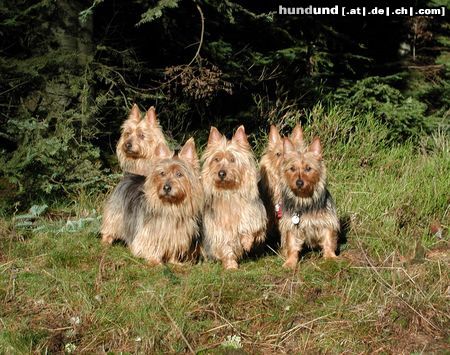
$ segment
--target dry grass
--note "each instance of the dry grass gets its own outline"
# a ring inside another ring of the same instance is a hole
[[[449,220],[450,160],[448,151],[420,154],[410,145],[389,149],[377,149],[367,140],[360,144],[336,145],[326,153],[329,164],[331,190],[337,201],[340,215],[347,224],[338,261],[323,260],[317,251],[305,253],[296,272],[282,270],[283,259],[274,253],[244,261],[237,272],[224,272],[219,264],[205,263],[194,265],[148,268],[142,260],[134,258],[123,245],[117,244],[108,249],[101,248],[97,233],[99,220],[95,218],[71,231],[62,229],[68,218],[74,220],[85,218],[101,205],[101,198],[85,198],[69,207],[48,209],[35,223],[44,227],[39,231],[24,231],[16,228],[14,219],[7,217],[0,219],[0,353],[63,352],[90,353],[115,352],[164,353],[312,353],[445,353],[449,351],[450,250],[448,235]]]

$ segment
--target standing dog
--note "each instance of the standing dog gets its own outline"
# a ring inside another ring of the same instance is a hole
[[[307,150],[303,152],[298,151],[295,146],[289,139],[285,137],[283,160],[281,166],[282,180],[281,180],[283,215],[279,224],[281,235],[281,246],[286,259],[283,267],[295,269],[298,261],[300,251],[305,243],[310,246],[321,246],[325,258],[335,258],[339,228],[339,222],[334,202],[326,186],[326,169],[322,157],[322,148],[319,138],[315,138]]]

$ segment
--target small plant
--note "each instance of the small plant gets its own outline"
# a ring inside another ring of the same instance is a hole
[[[67,343],[64,348],[65,352],[69,354],[74,353],[76,349],[76,345],[75,345],[72,343]]]
[[[42,205],[33,205],[26,214],[17,215],[15,218],[15,227],[20,230],[25,231],[30,231],[34,233],[39,232],[66,233],[73,233],[82,231],[92,227],[97,230],[99,227],[101,218],[94,208],[90,213],[90,215],[76,219],[67,219],[64,225],[64,220],[49,221],[43,219],[43,215],[49,207],[45,204]]]
[[[221,346],[225,348],[234,349],[240,349],[242,348],[241,337],[237,335],[228,335],[226,339],[222,342]]]
[[[33,230],[35,226],[35,221],[40,218],[41,215],[47,210],[48,206],[45,204],[41,205],[33,205],[26,214],[18,215],[15,218],[16,224],[15,222],[15,227],[20,229],[29,230]]]
[[[94,224],[99,226],[101,216],[96,216],[96,212],[94,209],[92,212],[93,216],[86,217],[84,218],[80,218],[76,220],[67,220],[66,224],[58,231],[61,232],[67,232],[71,233],[78,232],[85,229],[90,225],[94,223]]]

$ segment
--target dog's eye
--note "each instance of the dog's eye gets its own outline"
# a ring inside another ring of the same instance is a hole
[[[280,157],[282,155],[281,152],[277,152],[276,155],[278,157]]]
[[[233,157],[229,160],[233,163],[235,162],[235,158]]]
[[[142,133],[138,135],[140,139],[144,139],[145,138],[144,133],[143,135]]]
[[[177,171],[175,175],[176,175],[177,178],[179,178],[183,176],[183,174],[179,171]]]
[[[130,132],[124,132],[124,137],[128,137],[130,134]]]
[[[219,163],[219,158],[217,157],[216,157],[212,160],[217,163],[218,161]]]
[[[161,171],[160,174],[160,176],[164,176],[167,174],[163,171]]]
[[[306,166],[304,169],[305,172],[309,172],[313,169],[309,166]]]
[[[295,166],[291,166],[290,169],[290,171],[295,172],[296,170]]]

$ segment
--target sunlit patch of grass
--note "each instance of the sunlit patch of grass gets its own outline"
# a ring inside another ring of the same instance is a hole
[[[148,267],[143,259],[133,257],[127,247],[119,243],[107,248],[102,246],[98,237],[98,220],[84,220],[101,212],[102,196],[84,196],[59,208],[53,206],[34,223],[45,228],[23,231],[16,227],[14,218],[6,217],[0,220],[0,350],[7,353],[62,352],[72,349],[76,353],[124,352],[157,353],[195,352],[206,353],[223,353],[242,350],[251,353],[296,353],[343,352],[362,353],[442,352],[449,347],[448,288],[450,281],[450,247],[448,242],[450,174],[449,153],[438,149],[423,154],[412,144],[386,148],[382,142],[385,132],[368,118],[366,130],[337,111],[329,112],[326,120],[316,121],[312,118],[306,136],[323,132],[331,192],[336,200],[340,216],[347,221],[346,240],[336,261],[324,260],[317,250],[303,253],[296,272],[284,270],[282,257],[271,253],[260,257],[243,260],[238,271],[225,272],[219,263],[204,262],[194,265]],[[430,224],[437,219],[442,229],[441,240],[430,231]],[[74,221],[66,230],[67,220]]]

